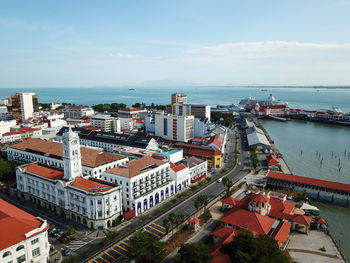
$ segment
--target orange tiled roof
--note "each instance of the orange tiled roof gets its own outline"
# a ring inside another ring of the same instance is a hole
[[[47,156],[56,156],[62,158],[63,154],[62,144],[60,143],[48,141],[36,138],[32,138],[30,139],[11,146],[10,148],[25,151],[33,151],[37,152],[42,155]],[[123,156],[90,148],[85,147],[81,147],[82,165],[90,167],[96,167],[122,159],[126,158]]]
[[[23,167],[24,170],[30,173],[31,173],[44,177],[54,180],[59,180],[63,179],[64,173],[62,170],[54,169],[42,165],[36,164],[38,163],[34,163],[27,166]]]
[[[221,218],[220,221],[235,226],[247,228],[251,231],[255,232],[259,234],[267,234],[268,232],[271,228],[275,221],[275,219],[255,213],[242,209],[232,208],[229,213]]]
[[[25,234],[41,226],[43,222],[39,221],[37,218],[10,204],[1,199],[0,200],[0,251],[1,251],[22,241],[26,239]],[[47,227],[42,231],[34,235],[36,235],[48,229],[49,225],[47,223]]]
[[[175,165],[174,163],[170,162],[170,168],[176,173],[186,168],[187,167],[183,164]]]
[[[149,167],[153,166],[151,165],[160,166],[166,163],[165,162],[160,160],[155,159],[150,156],[146,156],[141,158],[132,160],[124,165],[107,170],[106,172],[117,175],[129,178],[131,178],[140,174],[143,173],[142,169],[146,169]]]
[[[112,186],[108,185],[92,180],[81,177],[77,177],[71,185],[72,186],[76,188],[78,188],[88,192],[104,192],[109,190],[113,188]]]

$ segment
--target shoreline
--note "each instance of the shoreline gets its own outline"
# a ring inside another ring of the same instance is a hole
[[[335,240],[331,233],[327,227],[326,232],[329,236],[331,239],[333,243],[337,249],[343,260],[347,263],[348,263],[348,261],[343,252]],[[262,124],[262,123],[259,122],[258,124],[260,129],[262,129],[264,132],[266,136],[271,144],[271,146],[273,146],[275,150],[279,152],[278,148],[275,146],[274,141],[273,141],[268,133]],[[291,170],[283,157],[280,158],[283,159],[283,160],[285,164],[289,170],[290,172]],[[310,201],[308,202],[312,204],[312,201]]]

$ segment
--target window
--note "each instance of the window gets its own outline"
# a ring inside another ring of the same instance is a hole
[[[17,263],[25,262],[25,259],[26,261],[25,255],[23,255],[17,258]]]
[[[10,253],[12,252],[8,251],[3,254],[3,258],[8,256],[12,254]]]
[[[35,240],[34,238],[31,242],[31,245],[33,245],[39,242],[39,240],[37,237]]]
[[[17,251],[24,249],[24,245],[21,245],[17,247],[16,250]]]
[[[100,200],[98,200],[98,204],[101,205],[102,203],[102,201]]]
[[[40,248],[39,247],[37,248],[33,250],[32,249],[32,254],[33,258],[38,257],[40,254]]]

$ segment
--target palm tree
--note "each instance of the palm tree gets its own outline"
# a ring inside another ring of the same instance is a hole
[[[225,197],[227,197],[231,195],[231,189],[233,185],[233,181],[227,177],[224,177],[222,181],[223,184],[225,188]]]
[[[198,209],[204,207],[209,203],[209,199],[207,195],[199,195],[197,198],[197,199],[195,203],[195,207]]]
[[[170,229],[172,225],[170,220],[168,219],[170,218],[166,218],[165,220],[164,218],[163,225],[165,227],[166,231],[167,235],[168,234]]]

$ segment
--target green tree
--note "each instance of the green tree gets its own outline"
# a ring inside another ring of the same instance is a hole
[[[270,262],[275,263],[289,263],[289,259],[287,257],[279,248],[275,240],[272,239],[266,235],[259,235],[255,236],[249,231],[241,231],[230,243],[222,245],[220,251],[226,254],[231,258],[231,262],[240,263],[253,263],[257,262],[266,263]]]
[[[166,247],[165,243],[157,239],[148,233],[144,232],[136,231],[130,239],[130,247],[129,254],[132,259],[136,259],[140,262],[149,263],[154,263],[159,262],[165,257],[166,253]]]
[[[134,108],[140,108],[141,106],[141,104],[139,103],[135,103],[135,104],[131,106]]]
[[[176,263],[210,263],[212,258],[211,253],[210,247],[204,243],[202,242],[198,242],[200,243],[194,243],[182,244],[178,253],[175,257],[173,262]]]
[[[227,197],[231,195],[232,194],[232,190],[231,189],[233,185],[233,181],[227,177],[224,177],[222,180],[222,182],[225,188],[225,197]]]
[[[206,195],[199,195],[196,200],[195,203],[196,210],[197,209],[199,209],[206,206],[209,202],[209,197]]]

